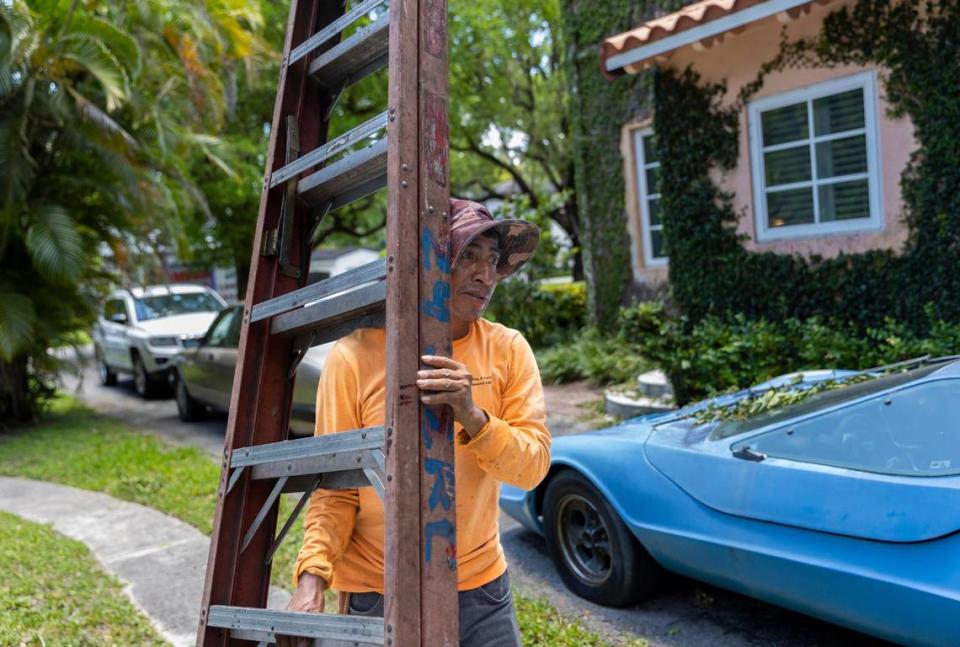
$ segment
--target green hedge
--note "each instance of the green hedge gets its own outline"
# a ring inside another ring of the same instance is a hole
[[[583,282],[556,284],[531,284],[519,278],[503,282],[498,286],[486,315],[489,319],[521,331],[533,348],[540,349],[571,341],[585,327],[586,315],[586,289]]]
[[[890,319],[861,333],[851,325],[839,326],[815,317],[807,319],[788,318],[780,321],[752,320],[738,314],[731,319],[708,316],[696,323],[684,317],[669,317],[661,303],[651,302],[621,310],[621,338],[645,358],[664,369],[673,384],[677,402],[681,404],[720,392],[747,387],[775,376],[799,370],[828,368],[863,369],[924,355],[942,356],[960,353],[960,325],[937,319],[932,309],[928,309],[928,334],[918,336],[907,326]]]

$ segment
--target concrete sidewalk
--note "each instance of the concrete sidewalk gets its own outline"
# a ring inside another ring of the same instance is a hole
[[[50,483],[18,478],[0,477],[0,509],[34,522],[49,524],[59,533],[86,544],[107,571],[123,582],[126,592],[136,606],[143,610],[167,640],[177,647],[195,644],[209,542],[209,538],[188,524],[145,506],[118,500],[104,494]],[[281,589],[271,588],[270,608],[283,608],[290,596]]]

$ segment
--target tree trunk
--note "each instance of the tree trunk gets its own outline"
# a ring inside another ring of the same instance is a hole
[[[0,360],[0,428],[10,424],[27,423],[34,420],[36,412],[36,404],[32,399],[30,395],[28,369],[28,359],[26,355],[17,355],[9,362]]]

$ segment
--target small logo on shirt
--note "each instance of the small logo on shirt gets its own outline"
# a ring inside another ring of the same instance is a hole
[[[492,376],[482,376],[480,377],[474,377],[472,380],[472,385],[475,386],[484,385],[488,385],[492,384]]]

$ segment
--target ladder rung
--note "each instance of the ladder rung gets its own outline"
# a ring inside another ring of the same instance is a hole
[[[210,627],[229,629],[233,637],[241,639],[274,643],[278,635],[346,641],[362,644],[384,645],[384,619],[334,614],[323,614],[212,605],[209,609],[206,624]]]
[[[289,334],[313,332],[313,344],[319,344],[339,338],[360,327],[374,327],[382,324],[385,309],[386,281],[380,281],[309,304],[301,308],[273,317],[270,330],[274,334]]]
[[[372,468],[327,472],[319,475],[319,483],[317,474],[306,474],[289,478],[284,485],[281,491],[285,493],[301,493],[315,485],[319,488],[332,490],[337,489],[355,489],[363,487],[378,487],[376,483],[371,482],[366,470],[372,470]],[[253,471],[251,477],[255,479],[268,468],[257,467]],[[308,470],[316,468],[309,466],[304,466]]]
[[[271,188],[276,186],[298,175],[304,171],[326,160],[362,140],[385,128],[387,124],[388,116],[386,110],[384,112],[305,155],[284,166],[271,175],[270,184]]]
[[[336,209],[386,186],[387,142],[385,137],[367,147],[355,152],[308,176],[298,182],[298,193],[309,205],[320,205],[332,201],[331,209]]]
[[[386,276],[386,260],[377,260],[355,268],[275,298],[256,304],[252,309],[250,322],[255,322],[299,308],[310,302],[317,301],[373,281],[383,280]]]
[[[231,456],[231,468],[250,467],[279,462],[347,454],[382,448],[384,441],[384,426],[378,426],[325,435],[245,447],[234,450]],[[356,468],[355,462],[347,467]]]
[[[389,16],[385,14],[370,25],[360,28],[345,40],[313,60],[309,67],[309,73],[323,88],[335,88],[345,80],[351,84],[387,65],[389,37]]]
[[[385,0],[365,0],[332,23],[306,40],[292,51],[287,64],[292,65],[325,43],[348,27],[359,18],[380,5],[384,4]]]

